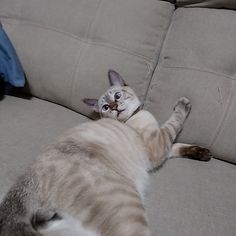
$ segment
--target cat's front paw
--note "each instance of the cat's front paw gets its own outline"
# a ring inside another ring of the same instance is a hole
[[[180,110],[186,113],[186,115],[188,115],[191,109],[191,103],[189,99],[185,97],[181,97],[183,98],[178,99],[174,108],[174,111]]]

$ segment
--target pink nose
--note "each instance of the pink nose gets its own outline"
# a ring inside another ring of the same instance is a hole
[[[117,110],[117,108],[118,106],[116,102],[111,102],[109,105],[112,111],[113,110]]]

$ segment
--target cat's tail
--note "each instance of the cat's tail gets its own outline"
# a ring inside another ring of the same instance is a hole
[[[44,210],[40,209],[40,205],[38,201],[35,197],[35,192],[37,192],[37,188],[35,184],[34,179],[29,175],[22,176],[12,188],[8,192],[3,200],[0,205],[0,236],[39,236],[41,235],[38,230],[38,228],[42,227],[52,221],[56,220],[61,218],[60,217],[55,210]]]

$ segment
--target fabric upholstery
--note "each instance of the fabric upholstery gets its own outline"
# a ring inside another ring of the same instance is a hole
[[[121,73],[123,77],[127,78],[127,83],[136,89],[140,97],[144,97],[164,39],[175,6],[167,2],[152,0],[128,0],[72,0],[68,1],[60,0],[10,0],[0,0],[0,18],[16,48],[25,69],[31,91],[33,95],[67,106],[85,114],[89,116],[90,110],[80,100],[85,97],[98,97],[108,86],[107,73],[109,69],[114,69]]]
[[[23,173],[25,170],[46,147],[53,142],[55,138],[62,134],[66,130],[89,119],[61,106],[34,98],[30,100],[7,96],[0,102],[0,170],[0,200],[2,194],[5,193],[19,175]]]
[[[177,6],[192,7],[200,7],[223,8],[232,9],[236,9],[236,1],[234,0],[177,0],[176,3]]]
[[[236,190],[235,186],[236,172],[235,166],[218,160],[212,160],[206,163],[184,159],[171,159],[156,173],[152,174],[150,187],[146,199],[146,203],[150,225],[152,232],[152,236],[230,236],[234,236],[236,231],[236,226],[235,222],[236,218]]]
[[[205,9],[191,9],[179,8],[175,12],[171,26],[168,33],[160,59],[152,80],[146,103],[146,108],[152,111],[161,123],[165,121],[171,113],[176,100],[180,97],[185,96],[191,99],[193,105],[192,110],[182,133],[179,138],[179,141],[200,144],[209,147],[214,153],[216,157],[236,163],[236,127],[235,123],[236,119],[236,68],[235,64],[236,52],[236,15],[234,11],[227,10]]]

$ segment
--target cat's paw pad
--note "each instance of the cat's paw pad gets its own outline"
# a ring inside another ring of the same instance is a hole
[[[186,147],[184,147],[182,148],[181,153],[182,156],[188,158],[201,161],[210,161],[211,158],[213,158],[213,156],[211,152],[206,148],[200,146],[194,145]]]
[[[174,112],[175,111],[178,109],[182,110],[188,114],[190,112],[191,108],[191,103],[189,99],[185,97],[181,97],[183,98],[178,99],[174,108]]]

